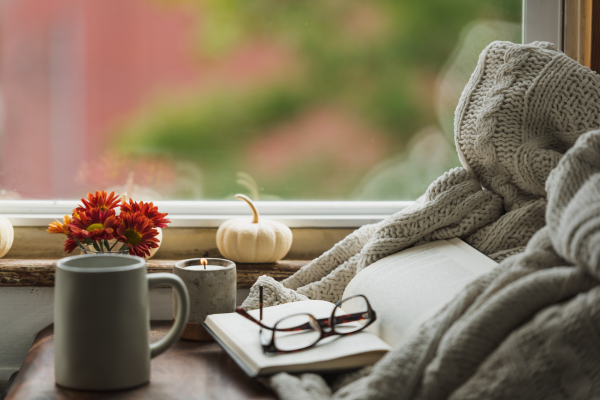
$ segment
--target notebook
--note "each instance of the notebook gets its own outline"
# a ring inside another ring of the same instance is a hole
[[[330,372],[352,369],[372,364],[413,335],[420,325],[438,311],[470,282],[494,268],[498,264],[456,237],[450,240],[441,240],[410,248],[377,261],[357,274],[346,287],[343,298],[363,293],[377,314],[377,320],[363,331],[343,337],[336,336],[322,340],[311,348],[293,353],[269,355],[264,353],[259,338],[259,326],[236,313],[214,314],[207,317],[203,326],[232,357],[249,376],[269,375],[279,372]],[[263,323],[270,327],[282,317],[300,313],[310,313],[317,319],[330,317],[334,307],[333,303],[317,300],[310,300],[263,308]],[[335,315],[360,311],[350,309],[338,309]],[[254,310],[249,313],[259,320],[259,310]]]

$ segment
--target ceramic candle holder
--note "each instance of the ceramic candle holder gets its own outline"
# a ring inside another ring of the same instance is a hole
[[[200,325],[209,314],[234,312],[236,307],[236,296],[237,284],[235,263],[229,260],[214,258],[196,258],[176,262],[173,269],[174,274],[180,277],[185,283],[189,293],[190,305],[190,313],[186,328],[180,337],[185,340],[200,341],[211,341],[212,337]],[[177,301],[174,294],[173,299],[173,316],[177,314]],[[207,265],[203,266],[200,260],[206,260]]]

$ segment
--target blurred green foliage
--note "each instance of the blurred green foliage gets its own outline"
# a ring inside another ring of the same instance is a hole
[[[407,149],[407,143],[422,128],[437,124],[434,99],[436,77],[456,45],[461,30],[471,21],[484,19],[520,22],[522,0],[372,0],[368,2],[356,0],[163,0],[169,3],[185,4],[197,17],[195,44],[199,60],[221,60],[231,56],[240,46],[253,41],[273,42],[290,50],[295,66],[286,78],[234,90],[228,87],[181,98],[166,100],[149,105],[119,131],[118,145],[122,152],[148,156],[159,155],[195,162],[202,173],[203,197],[211,199],[227,198],[246,189],[236,184],[236,171],[245,171],[257,181],[268,198],[299,199],[350,199],[360,181],[369,176],[369,170],[343,168],[329,160],[326,152],[315,152],[314,156],[275,175],[263,174],[248,162],[247,149],[275,128],[298,118],[308,111],[331,105],[347,111],[375,131],[384,133],[386,140],[384,159],[396,157]],[[413,190],[394,191],[393,187],[385,198],[408,199],[425,189],[430,182],[421,182],[418,174],[405,173],[407,179],[419,180]],[[457,164],[454,160],[444,163],[444,168]],[[182,197],[177,191],[169,197]]]

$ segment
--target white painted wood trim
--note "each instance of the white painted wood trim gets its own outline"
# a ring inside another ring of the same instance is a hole
[[[526,44],[536,41],[544,41],[556,44],[559,50],[564,51],[564,20],[565,0],[523,0],[523,43]]]
[[[260,215],[283,223],[292,228],[356,228],[363,225],[377,222],[413,204],[413,201],[375,201],[371,202],[345,201],[328,202],[322,201],[309,202],[289,201],[276,201],[270,202],[260,201],[255,203]],[[252,216],[246,203],[238,201],[162,201],[155,203],[162,212],[167,212],[172,222],[171,227],[181,227],[190,228],[194,227],[211,228],[219,227],[224,221],[232,218]],[[65,214],[70,214],[77,205],[78,201],[57,201],[27,200],[13,201],[5,200],[0,202],[0,214],[8,218],[13,225],[21,227],[46,226],[55,219],[61,220]]]

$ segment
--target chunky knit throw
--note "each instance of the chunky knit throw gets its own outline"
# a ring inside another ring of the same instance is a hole
[[[418,333],[388,354],[374,366],[342,378],[333,391],[319,375],[307,374],[297,376],[281,373],[270,378],[270,385],[283,400],[316,399],[473,399],[600,399],[600,129],[583,134],[547,180],[548,204],[546,215],[547,225],[538,231],[529,242],[524,253],[506,259],[490,273],[473,282],[434,317],[422,325]]]
[[[356,273],[376,261],[413,245],[435,240],[459,237],[497,262],[522,251],[533,234],[545,225],[544,217],[547,201],[544,185],[547,177],[565,152],[584,131],[600,126],[598,111],[600,79],[598,75],[559,52],[549,42],[520,45],[507,42],[494,42],[482,52],[478,64],[461,97],[455,115],[455,142],[463,167],[451,170],[432,183],[423,197],[412,206],[397,213],[378,224],[363,226],[296,273],[280,283],[266,276],[260,277],[242,306],[247,309],[258,309],[258,284],[263,284],[266,307],[299,300],[317,299],[335,302],[340,300],[346,286]]]
[[[472,283],[434,317],[422,325],[419,332],[373,366],[342,378],[330,388],[318,374],[296,376],[280,373],[270,379],[270,385],[282,399],[497,399],[518,398],[587,399],[600,397],[600,131],[592,129],[600,127],[600,76],[555,50],[549,42],[520,45],[495,41],[482,52],[476,69],[462,94],[455,116],[455,141],[463,167],[449,171],[432,184],[421,201],[378,224],[362,227],[281,284],[267,277],[258,278],[265,286],[268,305],[307,299],[338,300],[349,280],[361,269],[380,259],[412,245],[459,236],[479,250],[502,263],[497,268]],[[257,291],[254,287],[243,306],[255,309]]]

